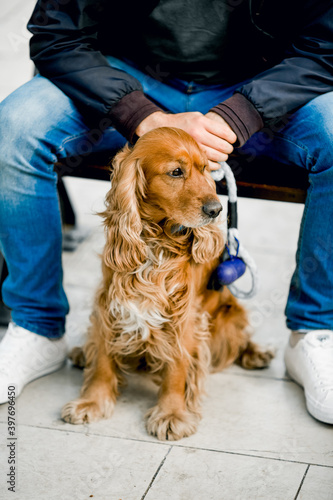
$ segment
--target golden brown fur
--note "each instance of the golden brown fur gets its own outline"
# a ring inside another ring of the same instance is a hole
[[[147,431],[161,439],[178,440],[195,432],[200,416],[200,402],[208,369],[221,370],[236,361],[246,368],[265,367],[272,357],[270,352],[263,352],[249,340],[247,316],[243,308],[226,288],[221,292],[207,290],[208,278],[216,266],[224,245],[222,233],[217,219],[206,216],[202,208],[206,203],[218,201],[214,183],[205,167],[207,160],[194,140],[180,129],[160,128],[152,131],[143,136],[132,149],[126,146],[116,157],[113,163],[112,186],[106,198],[105,222],[106,242],[103,254],[103,282],[97,294],[88,341],[83,350],[86,364],[84,380],[80,398],[65,405],[61,416],[67,421],[73,423],[89,422],[111,416],[120,385],[126,372],[140,370],[152,373],[160,385],[158,404],[147,413]],[[73,363],[83,365],[84,361],[81,350],[77,349],[72,354]]]

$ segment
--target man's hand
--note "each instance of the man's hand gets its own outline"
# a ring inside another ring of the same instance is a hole
[[[226,161],[229,155],[233,150],[232,144],[237,141],[237,137],[230,127],[217,113],[209,112],[205,115],[199,112],[188,112],[176,114],[168,114],[161,112],[155,112],[143,120],[136,129],[136,133],[139,137],[151,130],[158,127],[176,127],[185,131],[195,139],[201,148],[207,154],[210,170],[217,170],[221,166],[216,162]]]

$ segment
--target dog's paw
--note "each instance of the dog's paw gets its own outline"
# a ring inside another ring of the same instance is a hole
[[[199,419],[198,415],[196,415],[187,411],[181,411],[169,413],[163,410],[157,405],[149,410],[146,416],[146,426],[148,433],[156,437],[160,440],[167,440],[172,441],[187,437],[195,433],[196,431]]]
[[[239,358],[239,362],[242,367],[246,369],[253,369],[264,368],[268,366],[273,358],[275,354],[274,354],[273,350],[267,349],[269,350],[263,350],[253,342],[249,342],[248,346],[242,353]]]
[[[82,348],[80,347],[75,347],[68,353],[68,358],[72,361],[73,365],[82,368],[84,368],[86,363],[85,356]]]
[[[68,403],[62,408],[61,418],[65,421],[72,424],[77,424],[90,423],[99,420],[103,418],[109,418],[112,414],[114,407],[114,403],[111,401],[105,401],[101,404],[99,404],[95,401],[91,400],[87,400],[79,398]]]

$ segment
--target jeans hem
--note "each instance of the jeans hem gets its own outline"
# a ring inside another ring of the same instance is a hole
[[[12,318],[13,323],[14,323],[18,326],[38,335],[43,336],[47,338],[55,340],[55,339],[59,339],[63,337],[65,333],[65,329],[64,325],[62,325],[57,328],[52,328],[54,329],[40,327],[28,322],[22,321],[18,319]]]
[[[287,328],[291,330],[292,331],[304,331],[309,332],[307,331],[326,330],[332,330],[333,332],[333,322],[329,325],[318,325],[310,324],[302,323],[297,323],[292,320],[287,319],[286,322]]]

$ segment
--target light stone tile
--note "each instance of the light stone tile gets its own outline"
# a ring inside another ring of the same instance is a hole
[[[297,500],[333,500],[333,468],[313,466],[310,466],[308,473],[307,473],[303,484],[298,497],[297,496]]]
[[[241,239],[246,248],[257,248],[265,251],[269,254],[289,252],[295,253],[299,231],[304,205],[300,204],[255,199],[239,198],[238,203],[238,224]]]
[[[103,206],[101,199],[104,200],[102,194],[105,190],[105,182],[92,181],[92,185],[89,190],[89,181],[81,179],[69,179],[65,181],[68,188],[70,198],[72,202],[74,210],[77,214],[77,219],[78,230],[87,231],[87,236],[79,245],[75,251],[71,252],[63,252],[64,282],[66,292],[68,286],[78,286],[95,290],[101,281],[101,260],[100,256],[103,250],[105,239],[101,218],[93,213],[102,210]],[[82,186],[80,181],[83,181],[84,190],[81,192]]]
[[[85,288],[78,286],[67,285],[65,288],[70,306],[70,312],[66,319],[66,336],[69,348],[70,349],[76,346],[82,346],[85,342],[87,335],[88,328],[90,323],[89,318],[92,311],[94,301],[95,291],[93,288]]]
[[[211,375],[208,382],[208,397],[204,400],[203,411],[203,419],[196,435],[187,438],[186,445],[193,445],[197,447],[234,452],[323,465],[333,465],[332,433],[332,427],[317,421],[310,416],[306,410],[303,390],[293,382],[289,382],[250,377],[234,376],[226,370],[224,373]]]
[[[186,448],[182,449],[174,447],[168,455],[165,462],[147,495],[145,500],[195,500],[199,499],[220,500],[293,500],[306,469],[306,465],[259,458],[245,457],[209,451],[195,450]]]
[[[272,255],[262,252],[256,251],[251,253],[257,264],[259,276],[258,291],[256,295],[252,298],[244,301],[244,305],[250,310],[250,320],[254,329],[258,328],[265,320],[280,314],[284,315],[284,311],[289,291],[290,282],[295,266],[295,258],[293,254],[280,255],[276,253]],[[241,289],[249,289],[249,287],[245,288],[240,286]]]
[[[103,249],[104,243],[104,236],[102,228],[96,228],[90,232],[89,236],[81,243],[75,252],[63,252],[64,282],[65,286],[70,285],[80,286],[86,288],[91,288],[96,289],[101,280],[101,262],[100,255]]]
[[[228,371],[238,375],[259,378],[289,379],[286,373],[284,358],[284,349],[289,337],[289,331],[286,326],[282,314],[265,319],[263,323],[257,328],[252,336],[252,340],[256,342],[261,348],[268,349],[266,348],[272,349],[274,353],[274,357],[268,368],[251,370],[246,370],[236,365],[231,366]]]
[[[109,437],[91,436],[82,433],[78,434],[64,431],[44,429],[21,425],[18,430],[17,463],[17,488],[16,495],[8,491],[5,484],[5,475],[8,467],[6,457],[2,454],[1,460],[0,487],[1,492],[7,492],[3,499],[17,498],[27,500],[45,499],[56,500],[80,500],[92,498],[96,500],[136,500],[140,499],[148,487],[159,465],[168,451],[168,446],[159,444],[115,439]],[[6,430],[4,424],[0,428],[1,436],[5,434]]]
[[[294,383],[269,379],[239,376],[226,372],[209,376],[207,387],[207,395],[203,401],[203,418],[200,423],[196,434],[180,441],[175,445],[208,449],[233,453],[323,465],[333,466],[332,435],[332,428],[315,420],[306,412],[303,390]],[[81,370],[71,367],[68,362],[68,366],[58,372],[38,380],[28,385],[18,400],[19,423],[33,426],[67,430],[76,433],[85,433],[157,442],[155,438],[147,435],[144,422],[144,415],[157,401],[157,388],[150,379],[140,376],[131,376],[127,387],[123,388],[112,418],[91,424],[74,426],[63,422],[60,418],[62,406],[79,395],[83,375]],[[6,422],[6,409],[3,405],[0,409],[0,422]]]
[[[83,380],[83,371],[77,368],[73,368],[69,361],[67,366],[57,372],[37,380],[28,385],[17,400],[18,420],[20,424],[26,424],[38,427],[46,427],[54,429],[65,429],[72,432],[103,435],[117,437],[156,441],[148,436],[144,424],[144,416],[148,409],[157,402],[157,387],[151,380],[141,376],[137,377],[129,377],[129,385],[121,391],[121,395],[117,402],[112,418],[87,425],[74,425],[68,424],[61,420],[61,410],[64,404],[73,399],[78,398]],[[0,422],[5,422],[7,417],[6,410],[6,405],[0,405]]]
[[[79,227],[82,226],[90,228],[95,228],[101,226],[103,220],[97,214],[105,209],[104,201],[106,194],[110,188],[111,184],[107,181],[69,177],[65,177],[64,182],[70,199],[77,217],[77,223]]]

